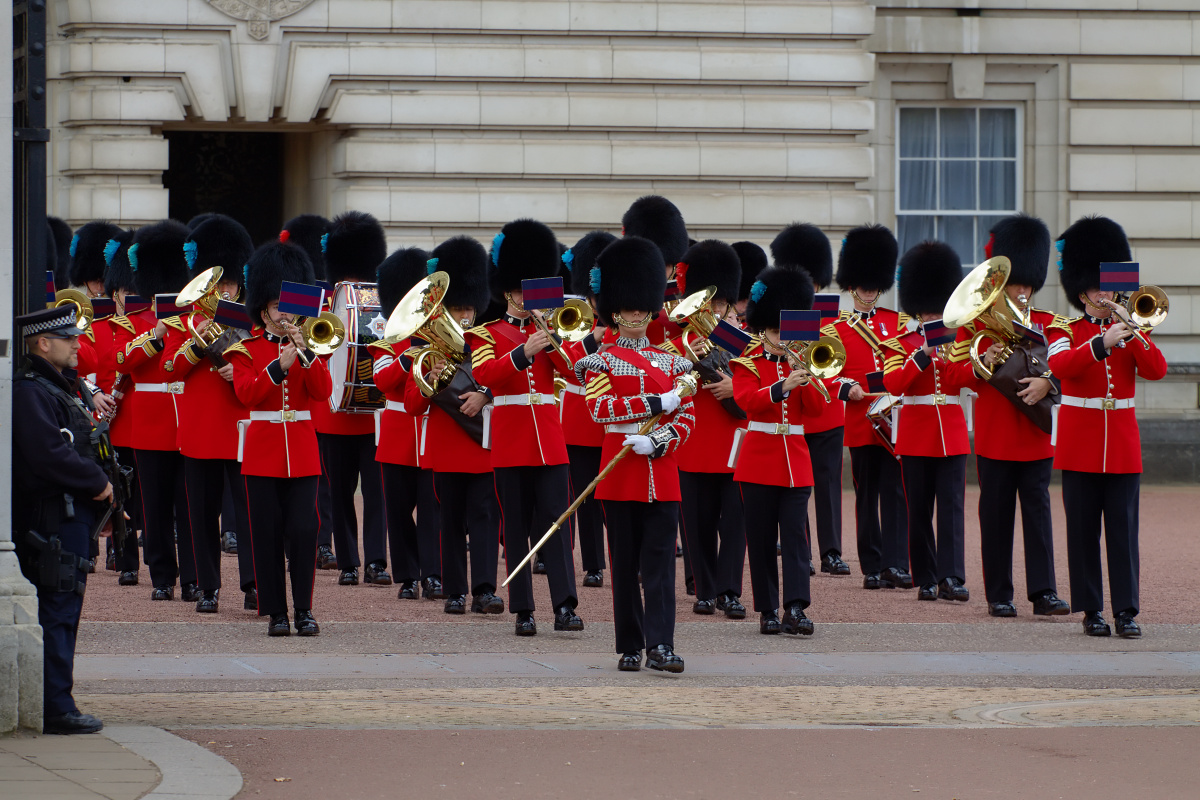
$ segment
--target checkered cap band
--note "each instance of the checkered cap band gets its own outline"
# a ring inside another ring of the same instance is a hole
[[[54,308],[48,308],[18,317],[17,321],[21,328],[22,337],[28,337],[42,333],[61,331],[70,335],[76,335],[80,332],[76,327],[77,320],[76,307],[72,304],[67,304]]]

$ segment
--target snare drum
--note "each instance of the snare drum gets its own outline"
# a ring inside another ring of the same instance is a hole
[[[871,422],[877,436],[884,447],[895,456],[894,446],[892,440],[892,410],[901,403],[901,398],[890,394],[884,394],[874,399],[868,408],[867,417]]]
[[[330,357],[328,364],[333,386],[330,401],[331,410],[355,413],[372,413],[384,407],[386,399],[381,391],[375,387],[373,377],[373,359],[366,346],[383,337],[386,319],[382,314],[375,283],[342,282],[335,287],[331,311],[345,324],[347,342]]]

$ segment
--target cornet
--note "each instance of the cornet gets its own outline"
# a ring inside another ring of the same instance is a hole
[[[838,339],[831,337],[822,337],[814,342],[793,341],[787,343],[783,349],[792,369],[805,369],[815,380],[815,385],[826,402],[830,402],[830,396],[822,381],[838,376],[846,364],[846,350]]]
[[[1125,299],[1118,293],[1117,297],[1120,303],[1106,300],[1100,302],[1112,308],[1114,312],[1128,327],[1136,339],[1142,343],[1145,348],[1149,350],[1149,343],[1143,334],[1158,326],[1165,320],[1169,311],[1169,299],[1162,289],[1153,285],[1142,285],[1132,295]]]

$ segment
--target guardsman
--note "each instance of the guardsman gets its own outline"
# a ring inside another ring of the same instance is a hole
[[[688,326],[684,334],[693,353],[702,359],[696,366],[704,383],[692,401],[696,428],[677,452],[681,498],[681,530],[695,583],[694,613],[713,615],[718,609],[731,619],[745,619],[746,611],[740,600],[746,552],[746,539],[741,493],[728,457],[737,433],[744,428],[746,414],[733,400],[733,384],[728,352],[712,346]],[[688,249],[675,270],[681,299],[712,286],[717,290],[709,304],[716,320],[733,318],[740,282],[740,260],[731,246],[718,240],[704,240]],[[687,357],[682,337],[662,346],[669,351]]]
[[[71,287],[70,268],[71,259],[69,253],[70,244],[73,239],[73,231],[69,224],[60,218],[48,214],[46,218],[47,224],[46,256],[45,269],[54,271],[54,282],[56,291]]]
[[[574,371],[560,375],[564,383],[559,409],[569,461],[571,497],[572,501],[599,473],[605,428],[593,420],[585,401],[585,389]],[[582,562],[584,587],[603,587],[603,571],[606,565],[603,515],[598,501],[593,497],[584,501],[574,516]],[[611,233],[598,230],[586,234],[562,256],[570,271],[570,293],[586,298],[595,312],[595,296],[590,287],[590,272],[599,253],[616,239]],[[592,335],[581,342],[566,345],[567,353],[577,361],[599,349],[608,330],[597,322]]]
[[[250,259],[246,276],[247,314],[264,326],[255,335],[231,346],[224,355],[234,366],[234,388],[238,398],[249,410],[249,420],[242,427],[239,448],[248,503],[250,538],[258,596],[258,615],[269,617],[268,635],[285,637],[290,633],[285,582],[285,559],[290,576],[295,628],[300,636],[318,635],[320,629],[312,613],[318,519],[315,509],[320,461],[311,408],[327,403],[333,387],[325,363],[310,350],[292,315],[279,312],[278,303],[283,281],[311,284],[315,281],[311,263],[300,247],[274,241],[259,248]]]
[[[550,332],[543,330],[523,306],[522,280],[555,276],[560,260],[557,242],[551,229],[534,219],[520,219],[506,224],[493,240],[490,256],[490,280],[492,296],[505,299],[508,308],[503,318],[469,330],[466,339],[471,351],[474,379],[493,392],[493,410],[489,423],[491,458],[500,508],[506,564],[515,567],[569,505],[569,469],[564,437],[553,392],[555,370],[566,372],[574,367],[556,351]],[[585,625],[574,609],[578,604],[571,543],[568,534],[560,529],[540,550],[547,572],[555,615],[554,630],[579,632]],[[531,570],[523,569],[510,583],[509,610],[516,615],[515,631],[518,636],[536,636]]]
[[[405,402],[405,388],[409,380],[411,360],[404,354],[411,342],[405,341],[394,345],[375,343],[368,346],[372,354],[375,386],[387,397],[385,407],[377,413],[377,441],[376,458],[382,475],[394,580],[399,586],[397,599],[417,599],[420,579],[420,544],[413,510],[420,514],[418,503],[420,476],[420,443],[425,414]],[[428,253],[418,248],[406,248],[392,254],[378,267],[377,280],[381,314],[387,318],[407,292],[426,275]]]
[[[772,267],[762,271],[752,288],[746,312],[747,327],[761,336],[761,343],[747,356],[733,360],[734,397],[748,415],[746,433],[732,457],[736,460],[734,478],[740,485],[745,511],[747,549],[755,611],[760,614],[760,633],[771,635],[781,633],[811,635],[815,627],[805,613],[811,602],[806,518],[808,501],[812,488],[812,464],[805,438],[805,422],[822,414],[825,403],[807,370],[792,367],[785,344],[780,339],[781,311],[812,309],[814,294],[811,278],[804,270]],[[782,559],[782,593],[784,617],[779,619],[780,595],[780,555]]]
[[[1106,217],[1083,217],[1067,229],[1057,240],[1061,279],[1068,301],[1084,315],[1072,320],[1056,320],[1049,330],[1050,369],[1061,380],[1061,403],[1057,417],[1054,467],[1062,471],[1072,611],[1084,611],[1083,628],[1089,636],[1108,636],[1112,632],[1104,619],[1100,540],[1102,518],[1107,557],[1110,597],[1118,636],[1137,638],[1142,632],[1135,618],[1139,611],[1139,503],[1142,454],[1134,403],[1135,379],[1160,380],[1166,375],[1167,362],[1147,331],[1140,342],[1112,310],[1113,292],[1101,291],[1100,263],[1131,261],[1131,251],[1122,227]]]
[[[692,372],[692,362],[651,345],[645,333],[653,316],[661,311],[666,282],[660,267],[662,254],[650,240],[627,236],[601,251],[590,274],[600,322],[619,333],[613,345],[578,362],[575,369],[587,388],[586,400],[594,420],[606,426],[602,460],[607,465],[626,447],[631,448],[595,490],[603,507],[610,553],[616,647],[619,671],[639,671],[644,648],[648,668],[673,673],[684,672],[684,660],[674,653],[675,577],[674,549],[680,497],[676,452],[687,440],[695,424],[691,396],[681,398],[675,380]],[[643,433],[649,419],[657,423]]]
[[[157,319],[153,306],[126,318],[133,328],[117,328],[117,371],[133,378],[120,412],[132,418],[132,446],[139,486],[144,533],[144,556],[150,572],[153,600],[172,600],[177,577],[182,585],[181,599],[193,603],[201,598],[196,578],[187,505],[184,495],[183,459],[177,448],[178,397],[184,390],[184,382],[175,378],[173,358],[163,356],[173,338],[177,348],[185,335],[178,315]],[[139,228],[126,254],[138,295],[149,300],[158,294],[175,295],[186,284],[188,275],[183,246],[189,232],[181,222],[166,220]]]
[[[190,327],[203,335],[212,323],[197,309],[183,314],[184,328],[190,330],[174,352],[166,352],[174,361],[175,379],[184,381],[185,390],[178,398],[181,422],[178,428],[178,447],[183,456],[187,503],[201,597],[196,602],[197,613],[217,613],[221,581],[221,521],[224,491],[227,481],[232,495],[234,520],[223,521],[244,541],[249,543],[249,523],[245,488],[238,459],[238,427],[249,415],[238,399],[232,386],[233,367],[220,352],[242,337],[233,328],[215,348],[204,347],[191,336]],[[244,267],[255,249],[249,234],[241,224],[226,215],[212,214],[194,228],[183,246],[192,279],[216,265],[223,268],[216,290],[219,298],[234,301],[241,299],[244,287]],[[238,549],[239,585],[244,594],[243,609],[257,610],[252,551],[248,545]]]
[[[1056,593],[1051,512],[1049,490],[1054,451],[1049,432],[1041,429],[1014,405],[1012,400],[987,382],[980,381],[977,416],[983,423],[976,427],[974,442],[980,491],[979,512],[984,587],[990,616],[1014,617],[1012,569],[1016,506],[1019,495],[1023,530],[1027,595],[1035,615],[1064,615],[1071,609]],[[1019,213],[1002,219],[992,227],[986,257],[1008,256],[1012,270],[1004,289],[1009,299],[1028,314],[1031,327],[1044,335],[1055,319],[1054,313],[1031,308],[1033,296],[1045,284],[1050,248],[1050,234],[1043,220]],[[1031,406],[1058,390],[1050,375],[1024,378],[1018,400]],[[1002,347],[985,339],[980,341],[980,353],[989,369],[994,369]],[[971,334],[984,326],[976,319]]]
[[[334,547],[341,585],[358,585],[359,579],[358,519],[353,496],[361,483],[363,502],[363,556],[367,565],[362,577],[367,584],[391,585],[392,579],[386,568],[386,527],[381,476],[375,460],[374,415],[314,409],[323,470],[330,482]],[[373,283],[379,266],[387,255],[386,237],[382,226],[371,214],[349,211],[335,218],[323,243],[324,258],[329,282],[335,285],[344,281]]]
[[[646,195],[635,200],[622,216],[623,236],[635,236],[648,239],[658,247],[663,257],[666,281],[674,280],[676,267],[691,244],[682,214],[675,204],[666,198],[658,195]],[[656,345],[677,338],[681,333],[680,327],[668,319],[666,314],[661,314],[651,321],[647,334],[651,342]]]
[[[831,395],[831,401],[824,405],[820,416],[805,421],[805,439],[812,460],[813,478],[812,503],[816,520],[816,540],[819,548],[820,572],[838,576],[851,574],[851,569],[842,558],[841,477],[846,403],[836,396],[841,384],[835,377],[825,382]],[[817,291],[824,290],[833,280],[832,253],[828,238],[818,227],[809,223],[795,223],[786,228],[770,243],[774,266],[802,269],[808,273]],[[836,331],[827,327],[823,334],[836,336]],[[811,548],[813,538],[809,529],[808,541]],[[806,516],[806,528],[812,528]]]
[[[970,451],[967,423],[960,399],[960,390],[976,386],[965,328],[958,332],[959,341],[938,345],[935,324],[942,319],[946,303],[962,278],[962,263],[953,249],[943,242],[927,241],[914,246],[901,257],[898,277],[901,308],[921,322],[916,329],[898,338],[907,355],[888,356],[884,379],[887,390],[903,400],[893,426],[896,454],[900,456],[908,511],[908,524],[913,581],[918,587],[918,600],[969,600],[969,591],[965,585],[964,509],[966,456]],[[935,505],[937,521],[936,539],[933,524]]]
[[[404,385],[404,404],[426,420],[420,442],[422,463],[432,472],[440,513],[440,543],[445,595],[444,612],[451,614],[466,614],[468,593],[472,594],[471,612],[483,614],[502,614],[505,602],[495,594],[500,530],[500,516],[491,464],[491,454],[482,447],[482,413],[492,396],[474,381],[468,359],[460,365],[452,383],[431,398],[424,395],[417,381],[410,377]],[[456,236],[436,246],[424,268],[425,273],[445,272],[450,278],[442,303],[444,311],[465,331],[471,329],[477,316],[490,302],[487,252],[480,243],[468,236]],[[439,358],[430,358],[426,364],[435,375],[445,366]],[[468,577],[468,540],[470,548],[470,581]]]
[[[105,504],[112,501],[113,488],[99,458],[93,436],[95,426],[81,397],[76,371],[81,330],[76,325],[76,309],[69,305],[16,317],[15,324],[29,352],[12,385],[13,419],[20,422],[12,428],[14,542],[23,573],[37,589],[39,622],[42,627],[44,650],[44,732],[58,734],[94,733],[104,727],[98,718],[80,713],[72,696],[75,644],[89,568],[88,552]]]
[[[756,280],[759,273],[768,267],[768,258],[762,247],[755,243],[748,241],[739,241],[731,245],[738,255],[741,268],[741,276],[737,301],[735,305],[738,324],[745,328],[745,309],[749,301],[751,288]]]
[[[84,225],[72,237],[68,252],[70,257],[68,273],[71,286],[81,291],[90,299],[96,299],[104,296],[104,274],[105,270],[104,249],[107,241],[122,232],[119,227],[103,220],[95,220]],[[98,367],[101,359],[94,332],[88,329],[80,340],[79,366],[78,374],[97,384]]]
[[[882,375],[888,360],[907,355],[895,338],[908,331],[909,315],[880,306],[881,295],[891,289],[895,279],[898,244],[891,231],[883,225],[865,225],[850,230],[843,240],[835,279],[840,289],[850,294],[854,310],[841,312],[833,329],[846,350],[846,363],[839,377],[839,398],[846,402],[844,444],[849,448],[855,493],[857,551],[866,589],[911,588],[907,510],[900,461],[893,451],[889,430],[880,431],[867,415],[877,398],[868,385],[868,374]]]

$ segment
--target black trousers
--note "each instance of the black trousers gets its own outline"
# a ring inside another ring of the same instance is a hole
[[[675,603],[675,534],[678,524],[679,502],[606,501],[602,505],[608,540],[614,610],[615,652],[626,653],[663,645],[674,649]]]
[[[178,579],[181,584],[193,583],[197,580],[184,482],[183,457],[179,452],[135,449],[134,454],[140,490],[144,532],[144,553],[153,587],[172,587]]]
[[[1128,611],[1135,615],[1139,612],[1139,577],[1140,573],[1139,528],[1140,473],[1105,474],[1062,470],[1064,508],[1066,512],[1068,557],[1072,611],[1102,611],[1104,607],[1100,548],[1101,522],[1103,526],[1112,609],[1117,613]]]
[[[221,528],[232,529],[241,537],[248,531],[249,522],[244,483],[241,476],[240,463],[235,460],[184,458],[184,476],[197,578],[200,588],[206,592],[221,588]],[[254,586],[253,557],[250,547],[238,547],[240,588],[244,591]],[[230,491],[232,510],[229,519],[223,519],[223,495],[227,485]]]
[[[388,532],[391,548],[393,579],[398,583],[417,581],[421,578],[417,529],[413,514],[418,505],[419,484],[422,471],[417,467],[379,462],[384,492]]]
[[[711,600],[725,593],[741,596],[746,549],[746,533],[741,492],[731,473],[704,473],[680,471],[682,531],[686,556],[690,563],[695,581],[696,599]]]
[[[821,556],[834,552],[840,556],[842,552],[842,533],[841,484],[844,432],[843,425],[826,431],[810,434],[806,433],[804,437],[810,453],[814,483],[812,490],[812,502],[816,520],[816,538]],[[809,557],[811,562],[812,527],[806,515],[805,520],[809,543]]]
[[[434,473],[435,488],[440,508],[440,554],[444,589],[448,596],[495,592],[499,549],[500,517],[493,476],[491,472],[479,474],[461,473]],[[470,583],[467,571],[467,539],[470,543]]]
[[[602,571],[606,565],[604,550],[604,523],[600,502],[593,497],[588,498],[579,508],[572,519],[578,539],[583,569],[585,573]],[[576,445],[567,445],[570,473],[570,498],[572,502],[600,472],[602,448]]]
[[[880,573],[891,566],[907,572],[909,565],[909,544],[908,511],[900,462],[881,445],[850,447],[852,475],[855,488],[856,528],[858,556],[863,574]]]
[[[421,577],[441,577],[443,573],[440,533],[441,523],[438,497],[434,483],[434,473],[429,469],[421,469],[418,481],[416,527]]]
[[[549,466],[500,467],[494,470],[496,492],[501,512],[501,528],[505,550],[506,572],[519,563],[568,506],[568,464]],[[560,528],[539,551],[546,566],[551,598],[556,609],[564,605],[574,608],[578,605],[572,548],[569,531]],[[534,610],[532,587],[532,564],[528,564],[509,584],[509,610],[514,613]]]
[[[129,533],[120,547],[116,548],[116,564],[118,572],[139,572],[139,554],[137,538],[137,532],[143,528],[140,490],[134,452],[130,447],[116,448],[119,462],[122,466],[133,468],[131,496],[125,506],[126,513],[130,516],[127,527]]]
[[[43,670],[44,692],[44,714],[46,718],[58,717],[78,710],[73,698],[73,665],[83,597],[74,591],[62,592],[39,586],[37,590],[39,623],[43,630],[44,663]],[[61,522],[58,533],[64,552],[86,557],[90,547],[90,530],[94,522],[92,512],[77,502],[75,520]],[[76,581],[86,583],[87,575],[83,570],[76,570]]]
[[[780,570],[778,563],[782,557],[782,593],[784,606],[799,602],[806,609],[811,602],[807,535],[804,524],[811,487],[783,487],[741,482],[740,487],[745,510],[747,550],[755,612],[774,611],[780,607]]]
[[[258,595],[258,615],[263,616],[286,613],[285,556],[291,581],[293,608],[298,611],[311,610],[316,566],[316,538],[318,521],[316,507],[317,476],[286,478],[244,476],[248,503],[251,545]]]
[[[966,454],[943,457],[905,456],[902,460],[903,483],[908,504],[908,524],[913,582],[918,587],[937,583],[952,577],[965,582],[964,512]],[[933,522],[935,507],[937,520],[936,541]]]
[[[319,520],[318,537],[318,545],[332,548],[333,544],[332,497],[327,473],[322,459],[322,471],[318,483],[317,506]]]
[[[1027,597],[1031,602],[1046,591],[1056,591],[1049,485],[1051,477],[1053,458],[1030,461],[1009,461],[976,456],[980,488],[979,513],[982,561],[986,600],[990,603],[1011,602],[1015,594],[1012,579],[1016,505],[1019,495],[1023,532]]]
[[[373,434],[348,435],[330,434],[318,434],[322,463],[330,483],[334,548],[339,570],[347,570],[361,566],[358,544],[358,521],[354,498],[356,490],[361,486],[363,499],[362,554],[366,563],[387,562],[386,526],[382,495],[383,491],[375,458],[376,448]]]

